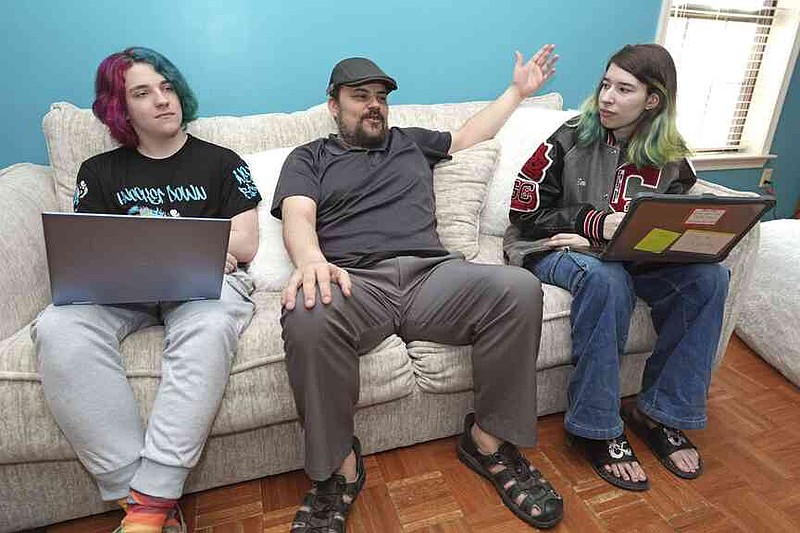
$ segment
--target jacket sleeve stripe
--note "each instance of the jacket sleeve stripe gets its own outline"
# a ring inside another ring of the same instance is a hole
[[[604,221],[607,215],[607,213],[593,209],[587,209],[584,215],[583,221],[580,227],[582,231],[583,236],[592,240],[602,240],[602,232]]]

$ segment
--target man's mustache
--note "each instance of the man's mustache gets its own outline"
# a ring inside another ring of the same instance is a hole
[[[375,112],[370,112],[366,114],[361,118],[363,119],[371,119],[385,121],[385,117],[378,111],[373,111]]]

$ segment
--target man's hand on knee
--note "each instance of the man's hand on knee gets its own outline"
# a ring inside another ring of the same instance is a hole
[[[319,286],[322,303],[327,305],[332,301],[331,282],[338,284],[343,294],[348,298],[351,294],[351,281],[347,271],[328,262],[321,261],[309,263],[295,269],[282,292],[281,303],[288,311],[295,308],[298,290],[302,287],[304,304],[307,309],[313,308],[316,302],[316,287]]]

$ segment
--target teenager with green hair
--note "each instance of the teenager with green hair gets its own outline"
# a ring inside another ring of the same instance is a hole
[[[565,427],[569,440],[584,451],[598,475],[615,486],[630,490],[646,490],[650,484],[623,431],[623,422],[639,434],[667,468],[681,478],[696,478],[703,469],[698,451],[681,430],[704,428],[706,421],[706,399],[714,356],[718,345],[729,276],[728,270],[720,264],[649,264],[601,261],[596,252],[612,237],[628,209],[630,201],[639,192],[686,194],[697,178],[686,156],[690,153],[675,124],[677,80],[674,62],[665,48],[655,44],[626,45],[611,57],[595,93],[586,101],[579,116],[567,122],[535,150],[517,175],[510,205],[510,224],[503,242],[508,261],[532,271],[542,282],[567,289],[572,295],[571,311],[573,372],[569,386]],[[619,366],[637,297],[648,303],[658,339],[642,376],[642,388],[636,400],[620,408]]]

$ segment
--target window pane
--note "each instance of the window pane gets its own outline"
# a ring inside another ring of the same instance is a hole
[[[672,54],[678,70],[678,127],[691,147],[696,150],[726,147],[733,119],[741,117],[736,112],[743,80],[752,73],[746,72],[757,26],[753,23],[700,19],[670,18],[664,45]]]

